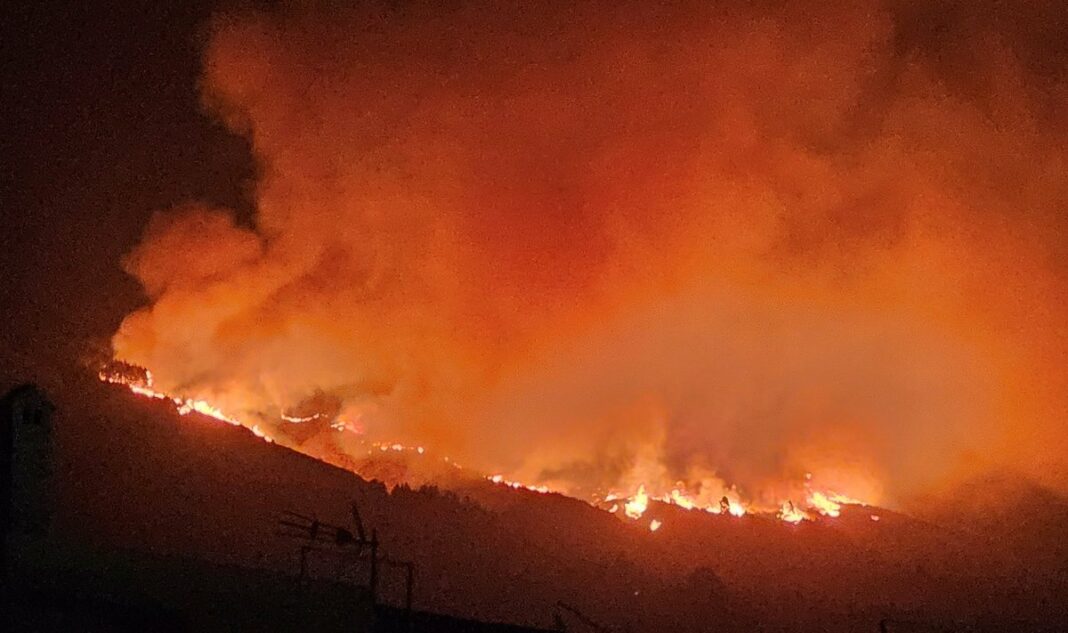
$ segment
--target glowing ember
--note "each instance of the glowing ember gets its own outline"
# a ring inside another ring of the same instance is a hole
[[[661,521],[654,519],[649,523],[649,531],[653,532],[657,531],[661,527],[662,523]]]

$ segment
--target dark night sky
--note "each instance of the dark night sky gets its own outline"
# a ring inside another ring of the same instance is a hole
[[[3,201],[2,293],[4,352],[7,375],[33,356],[39,361],[67,357],[89,337],[107,338],[124,314],[142,301],[138,287],[120,268],[120,258],[135,244],[151,213],[181,200],[203,198],[243,208],[243,191],[253,171],[246,144],[201,114],[195,90],[200,58],[198,30],[213,9],[214,2],[161,2],[118,7],[105,3],[24,3],[4,9],[2,45],[4,64]]]

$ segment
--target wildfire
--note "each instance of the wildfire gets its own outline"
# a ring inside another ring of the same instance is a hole
[[[645,490],[644,485],[640,485],[634,496],[627,500],[624,506],[624,514],[631,519],[639,519],[644,514],[648,507],[649,501],[649,497]]]
[[[151,372],[146,370],[144,374],[144,378],[140,380],[115,373],[99,372],[99,378],[104,382],[126,386],[130,391],[138,395],[155,399],[173,401],[178,413],[183,416],[193,413],[198,413],[235,426],[245,426],[237,419],[226,414],[220,409],[201,399],[174,397],[153,388],[153,378]],[[265,433],[255,424],[247,427],[257,436],[269,442],[273,442],[272,438]]]
[[[839,516],[843,504],[851,504],[864,505],[862,502],[833,492],[828,492],[812,491],[808,499],[810,506],[820,513],[826,516],[835,517]]]
[[[314,421],[323,417],[319,414],[315,414],[308,416],[291,416],[284,413],[280,415],[281,419],[287,422],[297,424]]]
[[[421,455],[425,453],[424,447],[420,446],[408,446],[398,443],[385,443],[373,442],[372,446],[382,452],[386,452],[390,451],[397,452],[413,452]],[[447,457],[444,461],[449,461]]]
[[[689,510],[699,510],[714,514],[727,514],[737,517],[743,516],[748,513],[748,508],[742,501],[736,490],[732,489],[715,504],[705,504],[700,501],[697,496],[690,494],[680,487],[672,488],[668,493],[661,495],[649,495],[645,484],[641,484],[632,496],[627,497],[623,507],[625,516],[634,519],[641,518],[647,509],[650,501],[655,501]],[[623,497],[619,494],[611,493],[604,498],[604,503],[610,503]],[[614,503],[610,512],[615,513],[619,506]]]
[[[254,424],[250,428],[254,435],[261,438],[268,442],[273,442],[273,439],[264,432],[258,425]]]
[[[524,484],[520,482],[507,480],[503,476],[499,474],[487,477],[487,479],[496,484],[504,485],[514,489],[522,489],[543,494],[555,492],[546,486],[535,486]]]
[[[791,501],[784,501],[781,506],[777,517],[786,522],[795,524],[799,523],[803,520],[812,518],[802,510],[798,509]]]
[[[702,504],[695,495],[690,494],[680,487],[673,488],[665,495],[650,495],[645,484],[640,485],[633,495],[625,498],[623,509],[626,517],[636,520],[641,518],[648,508],[650,500],[679,507],[686,510],[697,510],[713,514],[740,517],[752,512],[760,514],[773,514],[782,521],[793,524],[806,520],[815,520],[816,515],[838,518],[844,505],[868,505],[860,500],[831,491],[812,490],[807,482],[811,478],[810,474],[806,478],[806,489],[805,504],[800,504],[788,499],[782,501],[777,510],[769,508],[759,507],[744,503],[736,490],[732,488],[715,504]],[[615,492],[604,497],[604,503],[610,503],[623,498]],[[618,510],[620,505],[613,503],[608,512],[615,514]]]
[[[664,494],[651,494],[650,490],[656,487],[640,484],[630,496],[610,492],[602,501],[592,503],[614,515],[621,510],[625,518],[636,521],[642,518],[653,501],[689,510],[740,517],[752,512],[774,516],[783,522],[797,524],[805,520],[815,520],[817,515],[833,518],[839,517],[844,505],[867,505],[863,501],[832,491],[811,489],[811,475],[807,473],[805,483],[805,502],[802,506],[789,499],[783,500],[777,509],[760,507],[745,503],[737,490],[732,486],[715,502],[709,503],[708,497],[691,493],[681,481]],[[179,415],[200,414],[236,426],[245,426],[256,436],[267,442],[275,441],[258,423],[246,423],[228,414],[205,400],[172,396],[155,388],[151,372],[145,369],[141,374],[133,375],[120,371],[99,371],[99,379],[106,383],[122,385],[138,396],[172,402]],[[503,474],[496,474],[485,478],[495,484],[542,494],[557,493],[567,495],[566,491],[554,490],[545,485],[533,485],[508,479]],[[375,442],[370,445],[369,451],[408,453],[424,455],[426,451],[423,446]],[[281,414],[280,419],[285,422],[299,424],[321,419],[323,415],[297,416]],[[354,428],[340,420],[332,420],[330,426],[340,431]],[[651,532],[657,531],[664,522],[654,518],[647,526]],[[456,468],[462,468],[448,457],[442,460]],[[879,521],[878,515],[871,515],[871,521]]]
[[[686,509],[692,509],[696,507],[695,503],[678,489],[676,488],[671,490],[668,501]]]

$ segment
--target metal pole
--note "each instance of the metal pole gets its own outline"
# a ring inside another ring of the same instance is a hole
[[[378,566],[378,548],[377,529],[373,529],[371,541],[371,559],[370,582],[370,586],[372,605],[377,603]]]
[[[307,555],[311,548],[308,546],[301,546],[300,551],[300,571],[297,590],[297,607],[298,617],[303,621],[306,617],[306,613],[305,594],[306,590],[305,586],[306,564]]]
[[[404,602],[405,611],[408,613],[408,622],[411,623],[411,587],[414,574],[414,570],[415,566],[410,563],[404,566],[407,568],[408,576],[406,580]]]
[[[300,565],[299,578],[302,583],[305,579],[306,571],[306,563],[307,555],[310,549],[308,546],[302,546],[300,549]]]

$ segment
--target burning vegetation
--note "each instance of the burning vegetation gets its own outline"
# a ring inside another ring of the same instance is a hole
[[[209,24],[201,94],[207,111],[248,140],[260,169],[252,190],[252,217],[199,201],[156,214],[123,265],[143,286],[149,303],[126,318],[112,340],[116,358],[131,364],[102,376],[145,396],[250,429],[265,439],[349,468],[369,450],[414,452],[515,488],[568,494],[637,522],[654,502],[729,517],[767,513],[789,523],[839,515],[844,504],[907,505],[916,495],[975,470],[1013,468],[1062,485],[1066,398],[1063,258],[1068,181],[1063,54],[1021,33],[1062,33],[1064,20],[1037,6],[1007,15],[998,7],[946,9],[946,28],[933,30],[923,9],[894,3],[807,3],[787,7],[635,2],[499,6],[484,3],[298,7],[221,14]]]
[[[263,629],[310,597],[303,576],[344,576],[309,550],[322,526],[347,526],[332,541],[382,543],[384,560],[407,561],[405,582],[373,577],[426,612],[543,627],[553,620],[629,631],[892,631],[939,624],[944,631],[1068,631],[1068,364],[1068,15],[1061,3],[943,0],[759,3],[732,0],[370,1],[354,3],[220,3],[182,3],[127,18],[59,8],[19,13],[29,65],[10,82],[23,97],[10,118],[30,151],[14,162],[13,243],[5,374],[15,387],[5,398],[9,557],[28,593],[7,593],[7,605],[34,612],[37,597],[95,614],[99,597],[115,608],[168,603],[209,619],[220,604]],[[80,342],[102,333],[89,373],[68,371]],[[280,599],[246,579],[293,576],[299,589]],[[308,543],[278,543],[279,512],[311,535]],[[353,591],[330,586],[351,607]]]
[[[743,499],[733,487],[715,503],[707,503],[706,495],[688,493],[681,481],[666,494],[654,496],[647,491],[647,484],[641,483],[631,494],[611,492],[604,496],[586,499],[590,504],[626,519],[637,521],[645,515],[651,501],[712,514],[740,517],[749,513],[768,514],[789,523],[812,520],[818,515],[834,518],[839,516],[843,504],[866,505],[861,501],[833,492],[814,490],[805,482],[806,495],[798,500],[782,500],[778,513]],[[299,416],[281,412],[273,422],[263,415],[257,415],[247,421],[231,417],[209,402],[167,394],[154,388],[152,372],[126,363],[110,363],[99,371],[100,381],[124,386],[138,396],[171,402],[180,415],[185,416],[194,413],[236,426],[245,426],[256,436],[269,443],[276,442],[275,437],[282,437],[282,443],[301,451],[303,425],[322,422],[335,431],[362,434],[348,422],[327,412],[331,406]],[[361,439],[361,444],[369,455],[377,452],[425,455],[427,450],[421,446],[408,446],[398,443],[367,442]],[[483,476],[492,483],[515,489],[545,494],[554,493],[569,495],[568,491],[554,490],[544,485],[530,485],[507,479],[499,475]],[[655,532],[664,522],[653,518],[648,524],[649,530]],[[442,460],[454,468],[464,469],[445,456]],[[263,428],[280,429],[282,435],[272,435]],[[356,467],[357,474],[366,474]]]

